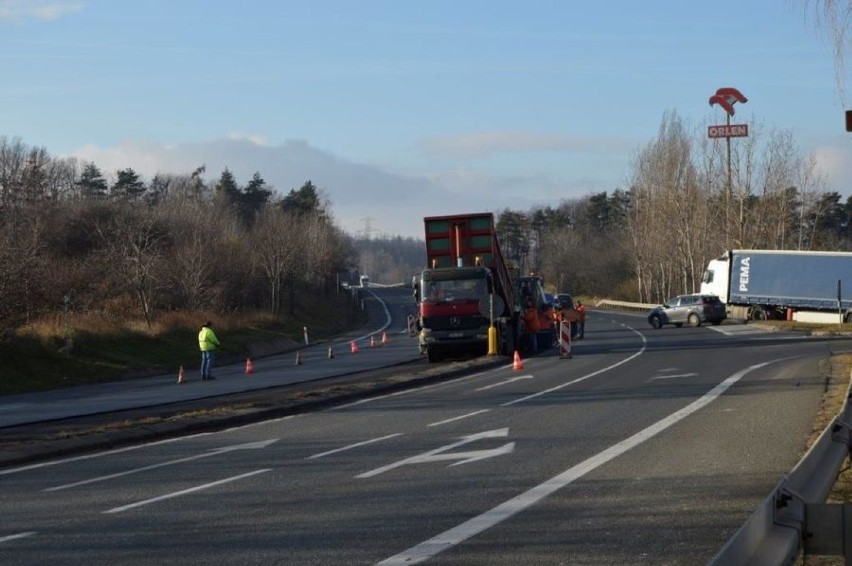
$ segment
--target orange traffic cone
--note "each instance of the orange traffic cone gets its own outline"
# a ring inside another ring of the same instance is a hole
[[[181,384],[186,383],[186,377],[184,367],[181,365],[179,369],[177,384]]]
[[[376,344],[375,342],[375,338],[372,334],[370,337],[370,347],[373,348],[374,348]]]
[[[355,341],[351,341],[350,346],[351,353],[355,354],[358,353],[359,350],[357,345]]]
[[[245,374],[248,375],[254,373],[254,367],[252,362],[249,357],[248,359],[247,357],[245,368]]]
[[[302,365],[301,351],[299,350],[297,350],[295,365]]]
[[[523,365],[519,352],[515,349],[514,355],[513,370],[514,370],[518,371],[523,370]]]
[[[388,340],[386,332],[383,332],[381,342],[382,345],[386,345],[388,342]]]
[[[328,359],[332,359],[335,357],[331,346],[329,346],[328,351]]]

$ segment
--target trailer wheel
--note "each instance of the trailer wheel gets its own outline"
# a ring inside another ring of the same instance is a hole
[[[687,320],[689,326],[693,327],[697,327],[701,325],[701,321],[699,316],[695,313],[690,313]]]
[[[754,307],[752,311],[751,316],[752,320],[759,321],[763,321],[768,319],[768,314],[766,310],[760,307]]]

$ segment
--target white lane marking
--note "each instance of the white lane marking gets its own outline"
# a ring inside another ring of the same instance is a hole
[[[405,459],[396,462],[355,476],[357,478],[369,478],[404,465],[452,459],[462,459],[458,464],[466,463],[513,452],[514,446],[514,441],[496,449],[446,454],[444,453],[457,447],[483,439],[504,437],[508,436],[509,428],[503,428],[474,434],[463,437],[457,442]]]
[[[404,433],[397,433],[353,444],[324,452],[312,455],[305,459],[315,459],[363,446],[371,444],[402,435]]]
[[[0,537],[0,544],[11,541],[29,537],[38,534],[35,532],[24,532],[16,534]]]
[[[659,380],[672,379],[686,377],[693,377],[698,375],[698,373],[687,373],[683,374],[663,375],[651,377],[650,380]]]
[[[432,423],[426,426],[430,427],[438,426],[470,417],[484,413],[489,412],[491,409],[484,409],[476,411],[470,413],[455,417],[442,421]]]
[[[720,396],[730,387],[750,372],[781,360],[776,360],[755,365],[736,373],[728,378],[697,400],[628,438],[614,445],[571,468],[486,512],[411,548],[377,563],[381,565],[407,565],[422,562],[506,520],[624,453],[646,441],[709,404]]]
[[[152,446],[156,446],[209,435],[214,433],[205,432],[192,435],[162,440],[95,453],[32,464],[0,471],[0,476],[23,472],[46,467],[50,467],[66,463],[81,461],[108,456]]]
[[[261,469],[206,484],[149,499],[103,511],[102,514],[110,514],[119,513],[131,509],[157,502],[185,495],[214,487],[256,475],[272,471],[272,469]]]
[[[43,492],[52,492],[117,478],[142,472],[187,462],[218,455],[238,450],[251,449],[258,449],[265,448],[279,439],[270,439],[272,440],[261,441],[236,445],[228,446],[211,450],[201,454],[142,467],[80,481],[44,489]]]
[[[501,386],[507,384],[512,383],[519,380],[526,379],[533,379],[533,375],[523,375],[519,376],[513,377],[504,381],[489,385],[485,386],[475,389],[475,391],[482,391]]]
[[[491,371],[496,371],[501,369],[512,368],[511,364],[491,370],[484,371],[461,377],[448,382],[435,383],[378,396],[363,399],[346,404],[326,409],[322,412],[330,412],[353,407],[359,405],[390,398],[424,391],[435,388],[453,386],[465,381],[471,380],[485,375]]]
[[[632,355],[618,362],[571,381],[565,383],[542,391],[501,404],[500,406],[504,407],[523,402],[564,388],[583,381],[595,376],[606,372],[619,366],[631,361],[644,353],[647,346],[647,340],[643,334],[634,329],[622,324],[626,328],[639,335],[642,340],[642,346],[640,350]]]

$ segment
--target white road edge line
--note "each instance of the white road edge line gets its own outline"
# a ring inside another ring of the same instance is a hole
[[[110,514],[119,513],[131,509],[157,502],[185,495],[242,479],[271,471],[271,469],[261,469],[244,474],[227,478],[210,483],[201,485],[195,487],[180,491],[122,506],[103,511],[102,514]]]
[[[38,533],[34,532],[25,532],[7,536],[0,537],[0,543],[3,543],[28,537],[36,535]]]
[[[381,565],[408,565],[422,562],[506,520],[624,453],[646,441],[690,415],[698,411],[722,395],[725,391],[750,372],[782,360],[776,360],[753,365],[732,375],[695,401],[641,431],[548,480],[482,514],[417,545],[377,563]]]
[[[396,433],[349,445],[339,448],[316,454],[310,456],[306,458],[308,460],[322,458],[322,457],[367,445],[403,435],[403,433]]]
[[[476,411],[470,413],[455,417],[445,420],[437,422],[432,423],[427,425],[429,427],[438,426],[470,417],[484,413],[489,412],[491,409],[484,409]]]

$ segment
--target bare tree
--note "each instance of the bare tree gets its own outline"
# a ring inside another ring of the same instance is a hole
[[[305,244],[304,222],[301,216],[287,213],[275,207],[266,207],[259,215],[251,235],[252,256],[255,264],[263,275],[266,282],[270,312],[276,316],[280,315],[283,302],[285,286],[293,287],[294,280],[299,273],[303,273],[306,264],[304,251],[301,247]],[[293,307],[291,295],[291,311]]]
[[[805,12],[812,11],[818,32],[825,34],[832,48],[834,58],[836,83],[841,102],[845,107],[845,76],[846,72],[845,61],[845,55],[850,46],[847,40],[848,27],[852,22],[852,0],[804,0]]]
[[[112,214],[106,215],[92,227],[98,236],[108,263],[114,267],[117,279],[133,292],[144,317],[147,327],[151,327],[153,310],[152,295],[156,287],[156,271],[168,241],[169,232],[153,211],[143,208],[130,208],[124,205],[111,208]]]

